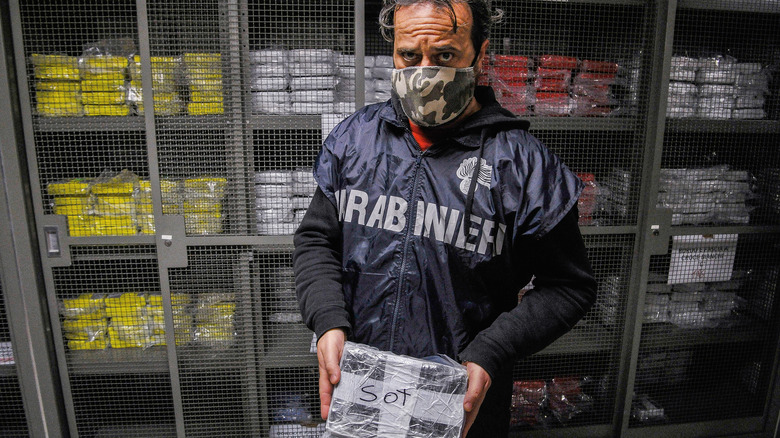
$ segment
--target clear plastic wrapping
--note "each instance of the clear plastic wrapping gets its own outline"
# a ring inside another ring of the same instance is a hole
[[[359,437],[400,436],[425,438],[448,437],[459,437],[464,419],[463,403],[467,386],[467,375],[465,367],[445,357],[439,357],[434,360],[418,359],[382,351],[369,346],[346,342],[340,363],[341,380],[334,390],[326,428],[331,437]]]

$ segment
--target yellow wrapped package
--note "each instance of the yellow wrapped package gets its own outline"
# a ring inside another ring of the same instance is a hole
[[[224,114],[224,109],[222,103],[200,102],[190,102],[187,106],[188,114],[193,115]]]
[[[153,205],[151,201],[141,200],[136,200],[136,208],[135,210],[137,215],[153,215]]]
[[[130,195],[100,195],[95,197],[94,213],[100,215],[136,215],[136,200]]]
[[[137,234],[137,230],[135,222],[135,216],[123,215],[116,215],[112,216],[94,216],[94,231],[96,236],[124,236]]]
[[[97,231],[95,225],[95,216],[89,215],[68,215],[67,218],[69,233],[70,236],[75,237],[84,237],[97,235]]]
[[[105,307],[145,307],[147,304],[147,295],[139,292],[127,292],[123,293],[117,293],[111,294],[105,297]]]
[[[191,178],[184,180],[184,188],[185,198],[190,197],[205,197],[222,200],[227,183],[226,178],[216,177],[203,177]]]
[[[90,201],[91,198],[87,196],[74,196],[70,197],[60,196],[54,198],[53,209],[53,213],[57,215],[77,216],[91,214],[92,205]]]
[[[222,205],[218,199],[202,197],[186,198],[183,204],[183,210],[185,214],[196,213],[214,213],[218,214],[221,213]]]
[[[93,183],[91,187],[91,192],[97,195],[118,195],[130,196],[136,191],[137,177],[130,172],[124,172],[112,177],[105,177],[101,176],[98,180]]]
[[[81,95],[81,102],[85,105],[113,105],[124,104],[126,100],[126,93],[119,91],[107,91],[103,92],[86,92]]]
[[[61,117],[84,116],[84,109],[83,105],[79,103],[63,104],[58,103],[56,104],[36,103],[36,107],[37,113],[42,116],[49,117]]]
[[[74,178],[74,179],[50,183],[47,187],[47,194],[54,196],[59,196],[63,195],[68,196],[84,196],[90,194],[90,188],[91,180],[83,178]]]
[[[115,71],[111,71],[91,72],[87,71],[82,73],[82,80],[90,81],[105,82],[120,82],[124,83],[125,77],[124,73]]]
[[[147,347],[153,345],[150,338],[151,334],[147,323],[146,318],[130,317],[114,317],[111,320],[108,330],[109,341],[112,348],[132,348]]]
[[[71,350],[100,350],[108,348],[108,343],[106,339],[100,338],[93,341],[68,341],[68,348]]]
[[[223,95],[221,92],[209,91],[193,91],[190,96],[191,102],[208,102],[223,103]]]
[[[136,220],[139,232],[144,235],[154,235],[156,231],[154,215],[152,214],[136,214]]]
[[[93,341],[97,339],[105,339],[107,334],[108,320],[107,318],[92,319],[79,317],[74,319],[69,318],[64,320],[62,324],[62,328],[65,339],[81,341]]]
[[[87,79],[81,81],[81,90],[84,92],[115,91],[125,91],[125,81],[117,79],[107,80],[97,79],[93,79],[85,80]]]
[[[192,52],[190,53],[185,53],[183,56],[183,60],[187,65],[200,64],[217,64],[221,62],[221,53],[202,53]]]
[[[105,301],[105,294],[89,293],[84,293],[74,298],[63,299],[61,303],[61,314],[67,318],[78,318],[76,317],[99,319],[106,317],[105,310],[106,306]]]
[[[76,91],[44,91],[38,90],[36,93],[36,100],[38,104],[70,105],[82,103],[81,94]]]
[[[38,66],[34,68],[34,74],[35,78],[40,80],[73,81],[78,81],[80,78],[80,69],[67,66]]]
[[[34,67],[61,67],[78,68],[79,62],[79,58],[74,56],[70,56],[59,54],[31,54],[31,61]]]
[[[190,90],[193,92],[199,91],[212,92],[222,92],[223,88],[221,77],[216,78],[191,78],[190,83]]]
[[[81,64],[85,71],[93,72],[116,71],[125,69],[128,65],[128,58],[120,56],[110,55],[94,55],[90,56],[86,56],[82,57]]]
[[[221,234],[223,232],[222,223],[222,218],[220,212],[210,212],[208,213],[190,213],[185,215],[185,230],[187,234],[194,235]]]
[[[84,105],[84,114],[88,116],[125,116],[129,115],[129,107],[126,105]]]
[[[45,91],[72,92],[81,92],[81,86],[80,82],[76,81],[39,81],[34,84],[38,92]]]
[[[155,102],[154,107],[154,114],[160,116],[170,116],[179,114],[182,112],[183,104],[182,102],[177,100],[172,102],[163,102],[159,103]],[[142,102],[137,104],[138,112],[140,114],[144,114],[145,106]]]

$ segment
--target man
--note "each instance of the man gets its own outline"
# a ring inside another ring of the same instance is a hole
[[[444,353],[465,363],[469,378],[465,402],[464,436],[493,438],[508,435],[513,363],[542,349],[570,329],[587,311],[595,299],[596,286],[578,226],[576,203],[583,183],[525,129],[529,126],[498,105],[490,88],[473,86],[488,48],[488,33],[492,17],[486,0],[386,0],[379,22],[394,45],[393,97],[389,102],[367,106],[340,123],[326,139],[313,170],[319,187],[295,238],[294,267],[303,320],[316,333],[320,379],[321,416],[326,419],[334,386],[340,380],[339,361],[346,338],[415,358]],[[534,288],[518,302],[518,291],[534,276]]]

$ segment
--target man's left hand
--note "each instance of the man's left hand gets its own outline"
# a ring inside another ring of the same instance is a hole
[[[465,420],[462,437],[466,436],[476,417],[487,392],[491,384],[491,379],[488,373],[480,366],[472,362],[464,362],[467,368],[468,380],[468,386],[464,401]]]

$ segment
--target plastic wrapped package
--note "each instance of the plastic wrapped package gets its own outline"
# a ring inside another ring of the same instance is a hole
[[[110,92],[86,92],[81,94],[81,102],[85,105],[121,105],[125,103],[126,97],[126,93],[119,91],[114,91]]]
[[[701,69],[696,72],[695,79],[697,83],[722,84],[735,84],[737,75],[733,69],[727,69],[711,70]]]
[[[195,311],[194,320],[195,325],[194,336],[194,341],[200,343],[216,347],[225,347],[230,345],[234,340],[236,335],[235,326],[235,316],[236,306],[234,294],[224,293],[208,293],[201,295],[198,299]]]
[[[307,210],[310,204],[314,197],[308,196],[296,196],[291,199],[291,208],[296,211],[299,210]]]
[[[737,75],[735,84],[737,88],[748,89],[765,93],[769,93],[769,75],[763,71],[758,73],[742,74]]]
[[[293,107],[300,103],[333,103],[335,99],[335,92],[332,90],[307,90],[305,91],[294,91],[290,93]],[[321,111],[322,113],[326,113],[325,111]]]
[[[335,106],[332,101],[330,103],[324,102],[320,103],[316,102],[305,102],[296,102],[292,104],[292,114],[330,114],[334,113]]]
[[[669,82],[669,93],[680,94],[684,94],[697,95],[699,90],[697,86],[693,84],[682,82]]]
[[[364,66],[367,68],[374,67],[376,63],[376,56],[372,56],[370,55],[364,57]]]
[[[292,202],[291,198],[287,197],[283,197],[271,198],[265,197],[267,198],[256,198],[256,209],[260,210],[271,209],[281,209],[292,210]]]
[[[392,77],[392,68],[376,67],[372,67],[372,78],[381,80],[390,81]]]
[[[537,75],[534,81],[534,85],[537,91],[556,92],[564,92],[568,91],[571,83],[571,78],[572,74],[571,70],[540,68],[537,69]]]
[[[606,73],[617,74],[619,70],[619,66],[617,63],[605,61],[583,60],[580,65],[580,69],[583,71],[594,72],[599,72]]]
[[[337,114],[351,114],[356,110],[354,101],[343,101],[341,102],[334,102],[334,112]]]
[[[691,108],[691,115],[695,115],[695,110],[698,104],[698,96],[691,94],[682,94],[668,93],[667,103],[668,107],[675,109]]]
[[[338,68],[338,72],[337,76],[343,79],[352,79],[352,80],[356,79],[356,70],[354,66],[339,66]]]
[[[761,108],[743,108],[741,109],[736,109],[731,113],[732,118],[737,119],[765,119],[767,116],[765,110]]]
[[[286,77],[288,73],[287,65],[282,63],[278,63],[274,64],[256,64],[251,66],[250,73],[252,78],[259,77],[267,78],[270,77]]]
[[[566,56],[554,55],[545,54],[538,57],[538,64],[540,68],[563,69],[572,70],[578,68],[578,62],[577,58],[573,57]]]
[[[288,52],[288,60],[293,63],[327,63],[331,64],[335,63],[336,57],[336,53],[330,49],[295,49]]]
[[[84,109],[82,103],[46,104],[38,103],[36,106],[36,111],[38,115],[49,117],[59,117],[80,116],[84,116]]]
[[[91,213],[93,206],[93,198],[85,194],[85,196],[55,196],[52,203],[53,213],[59,215],[83,215]]]
[[[383,68],[387,68],[391,69],[394,68],[393,56],[383,55],[379,55],[375,56],[375,60],[373,67]]]
[[[38,80],[47,81],[78,81],[80,78],[79,61],[78,57],[56,54],[51,54],[47,55],[41,54],[32,54],[31,59],[33,66],[34,77]]]
[[[48,91],[36,90],[36,100],[38,104],[57,105],[61,105],[65,106],[72,105],[77,105],[83,102],[81,100],[82,94],[78,91]]]
[[[193,102],[215,103],[222,104],[224,100],[222,92],[218,91],[192,91],[190,94],[190,101]]]
[[[757,92],[751,92],[741,92],[737,93],[735,103],[735,109],[763,109],[766,101],[763,93]],[[757,118],[763,118],[762,116]],[[734,118],[739,118],[735,116]]]
[[[670,70],[670,77],[669,77],[671,81],[690,82],[696,82],[696,70],[682,68],[678,68],[672,67]]]
[[[301,424],[275,424],[270,426],[269,431],[269,438],[320,438],[326,432],[325,423],[307,423]]]
[[[130,114],[130,108],[125,105],[83,105],[84,115],[89,116],[126,116]]]
[[[196,212],[185,214],[185,230],[187,234],[197,235],[220,234],[223,232],[222,223],[222,215],[220,211],[211,211],[207,212]]]
[[[671,61],[670,63],[671,67],[676,68],[694,70],[694,71],[699,68],[699,59],[679,55],[675,55],[671,57]]]
[[[134,198],[129,195],[101,195],[99,196],[94,196],[94,202],[93,213],[101,216],[122,215],[135,215],[137,212],[137,204]]]
[[[259,50],[251,51],[249,56],[251,64],[285,64],[288,60],[288,54],[286,50],[280,49],[263,49]]]
[[[220,114],[224,114],[224,108],[222,102],[188,102],[187,105],[187,110],[189,115],[197,115]]]
[[[183,182],[183,189],[185,197],[190,196],[206,197],[218,199],[223,199],[227,181],[225,178],[219,177],[201,176],[203,177],[197,177],[185,179]]]
[[[74,298],[66,299],[62,299],[60,312],[64,317],[69,318],[101,319],[106,317],[105,308],[106,308],[105,299],[105,294],[89,293],[84,293]]]
[[[294,222],[284,223],[276,223],[258,222],[258,235],[293,235],[299,225]]]
[[[86,55],[81,57],[79,64],[83,72],[90,73],[119,72],[124,72],[128,65],[128,58],[123,56],[111,55],[105,54],[107,55]]]
[[[294,77],[305,76],[334,76],[338,74],[338,69],[336,65],[331,63],[304,62],[306,63],[294,63],[289,66],[289,74]]]
[[[284,170],[273,170],[269,171],[255,172],[254,179],[255,184],[291,184],[293,181],[293,172]]]
[[[590,411],[593,406],[592,398],[582,392],[581,383],[583,379],[579,377],[554,377],[550,382],[548,387],[549,407],[553,414],[560,423],[564,424],[570,421],[577,415]]]
[[[534,111],[536,115],[545,116],[566,116],[570,114],[574,106],[574,102],[567,93],[542,93],[538,92],[536,95],[536,102],[534,106]]]
[[[728,98],[734,96],[736,89],[733,85],[725,84],[703,84],[698,86],[698,95],[701,97],[717,97]]]
[[[335,76],[302,76],[292,78],[290,85],[291,90],[293,90],[293,94],[299,90],[329,90],[335,88],[338,82],[338,78]]]
[[[354,437],[399,436],[428,438],[460,436],[464,415],[462,405],[465,397],[467,376],[465,367],[445,357],[432,361],[413,358],[380,351],[368,346],[346,342],[340,364],[342,378],[334,390],[326,428],[332,437]]]
[[[262,198],[291,197],[293,193],[291,183],[285,184],[259,184],[255,186],[255,190],[257,198]]]
[[[513,384],[513,391],[511,401],[510,422],[510,426],[516,426],[527,425],[532,426],[543,425],[546,419],[544,415],[543,410],[546,406],[548,398],[546,381],[542,380],[534,380],[530,381],[515,381]]]
[[[313,195],[317,188],[316,182],[294,182],[292,185],[292,194],[296,196],[305,196],[307,197]]]
[[[257,219],[258,223],[267,223],[271,224],[276,223],[282,223],[293,222],[294,214],[292,210],[278,209],[267,209],[263,210],[257,210]]]
[[[337,66],[350,67],[355,67],[356,63],[355,55],[339,53],[336,54],[335,62]]]

